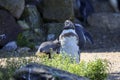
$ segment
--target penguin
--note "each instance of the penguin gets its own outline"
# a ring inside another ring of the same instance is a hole
[[[63,23],[65,24],[63,30],[59,36],[60,48],[60,53],[62,54],[66,54],[72,58],[73,60],[74,58],[77,63],[81,62],[80,61],[80,55],[79,42],[79,38],[76,32],[75,31],[75,27],[73,23],[69,20],[67,20]]]
[[[120,0],[109,0],[110,5],[112,6],[115,12],[120,12]]]
[[[36,53],[36,55],[43,53],[47,54],[49,59],[50,57],[51,59],[51,54],[54,52],[58,54],[60,53],[60,44],[58,40],[57,39],[53,41],[46,41],[42,43],[41,44],[38,49]]]
[[[94,14],[94,9],[92,3],[91,4],[90,0],[74,0],[74,7],[75,17],[79,19],[80,21],[82,16],[82,18],[84,23],[88,22],[87,21],[88,16],[90,16],[93,12]]]
[[[75,23],[74,26],[75,24],[75,31],[77,34],[79,38],[79,47],[80,49],[84,48],[84,47],[87,42],[87,40],[90,44],[94,44],[93,38],[92,37],[90,33],[80,24]]]

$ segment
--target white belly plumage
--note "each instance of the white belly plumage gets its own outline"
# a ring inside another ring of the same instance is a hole
[[[67,54],[71,54],[71,55],[75,53],[79,54],[78,53],[79,48],[77,44],[78,42],[76,38],[77,37],[64,37],[66,38],[62,38],[61,43],[61,51],[63,51],[67,53]]]
[[[78,53],[79,52],[78,39],[76,36],[70,36],[68,37],[64,37],[60,38],[61,48],[60,49],[60,53],[64,53],[72,57],[73,58],[75,58],[77,63],[79,63],[80,59],[79,55],[80,56]],[[63,34],[65,33],[64,31]]]

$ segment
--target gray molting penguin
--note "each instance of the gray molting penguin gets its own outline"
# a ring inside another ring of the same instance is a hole
[[[80,54],[79,43],[79,39],[77,33],[75,31],[75,27],[73,23],[69,20],[66,20],[64,24],[65,24],[64,28],[62,32],[59,37],[59,41],[61,45],[60,48],[60,53],[64,54],[64,53],[72,57],[72,59],[75,59],[78,64],[80,61]]]
[[[74,7],[75,17],[80,20],[81,20],[81,17],[86,24],[88,16],[90,16],[93,12],[94,14],[94,9],[91,2],[89,1],[91,0],[74,0]]]
[[[84,47],[87,42],[91,44],[95,43],[94,42],[92,37],[90,33],[85,29],[84,28],[81,24],[76,24],[75,22],[74,26],[75,24],[75,31],[77,34],[79,38],[79,47],[80,49],[84,48]]]
[[[60,44],[58,40],[57,39],[53,41],[48,41],[41,43],[41,44],[38,49],[36,53],[36,55],[38,55],[42,53],[44,53],[48,55],[48,58],[51,58],[51,54],[54,53],[54,52],[59,54],[60,50]]]
[[[109,0],[110,4],[115,11],[116,12],[120,12],[120,0]]]

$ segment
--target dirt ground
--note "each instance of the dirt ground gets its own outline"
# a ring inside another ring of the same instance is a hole
[[[120,80],[120,52],[97,52],[99,53],[94,52],[90,53],[84,52],[85,53],[81,53],[81,60],[88,61],[100,58],[101,59],[107,59],[105,60],[109,61],[110,65],[108,66],[110,66],[109,73],[110,73],[108,79],[109,80]]]
[[[104,29],[96,27],[91,27],[93,28],[87,28],[88,31],[91,32],[92,37],[93,35],[94,44],[90,46],[88,45],[85,46],[85,50],[82,51],[81,56],[81,60],[89,61],[90,60],[94,60],[95,58],[99,58],[108,60],[110,63],[110,67],[108,80],[120,80],[120,29],[113,30],[109,31],[108,29]]]

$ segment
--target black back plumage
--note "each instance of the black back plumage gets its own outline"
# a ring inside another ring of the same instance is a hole
[[[75,30],[79,38],[79,45],[80,49],[84,47],[87,41],[91,44],[95,43],[94,42],[92,37],[88,31],[83,28],[85,27],[81,27],[83,26],[79,24],[75,24]]]

